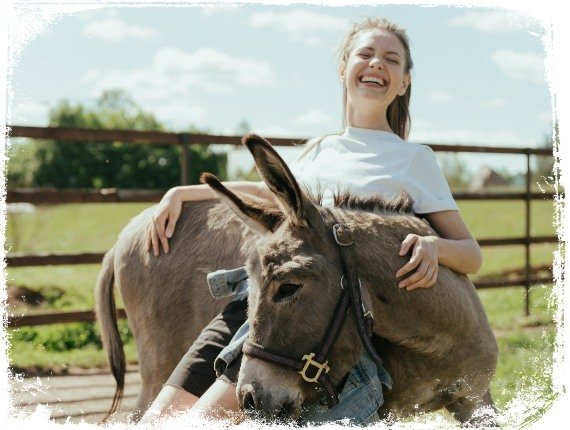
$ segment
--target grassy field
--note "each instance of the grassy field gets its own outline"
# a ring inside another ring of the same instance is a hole
[[[546,402],[552,397],[550,369],[554,350],[555,330],[553,319],[556,304],[550,299],[551,286],[534,287],[531,292],[531,318],[524,317],[524,290],[517,287],[479,291],[498,339],[500,350],[499,366],[492,386],[493,395],[499,407],[506,407],[516,394],[534,387],[537,398]],[[7,239],[8,252],[105,252],[115,241],[117,235],[129,219],[148,206],[147,204],[84,204],[40,207],[32,214],[8,214]],[[39,327],[29,327],[10,331],[10,362],[14,368],[64,370],[70,366],[102,366],[105,362],[96,328],[90,322]],[[22,268],[9,268],[7,272],[8,285],[25,287],[42,295],[45,300],[37,306],[21,303],[9,306],[9,310],[14,313],[59,310],[93,309],[93,287],[99,269],[98,265],[77,265]],[[461,213],[475,238],[515,237],[524,235],[524,206],[522,202],[502,201],[485,202],[460,202]],[[484,248],[484,265],[478,276],[490,276],[524,265],[524,248],[519,246],[498,248]],[[537,201],[532,204],[532,235],[555,235],[552,201]],[[532,245],[531,262],[536,265],[551,263],[556,244]],[[129,362],[136,362],[136,350],[126,322],[121,322],[121,332],[126,344],[125,348]]]

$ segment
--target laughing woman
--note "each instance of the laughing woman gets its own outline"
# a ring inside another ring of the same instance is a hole
[[[414,199],[414,213],[421,214],[440,236],[408,235],[401,244],[400,256],[411,250],[411,258],[394,276],[405,277],[398,285],[413,294],[414,289],[431,287],[436,283],[439,263],[463,274],[477,273],[482,260],[479,246],[469,233],[433,153],[428,147],[405,141],[411,124],[409,112],[412,60],[407,35],[402,28],[384,19],[367,19],[354,24],[343,40],[340,51],[339,76],[343,91],[343,132],[310,141],[301,155],[290,167],[297,180],[314,192],[320,187],[324,188],[323,206],[332,205],[333,190],[348,188],[356,195],[379,194],[390,199],[405,191]],[[189,409],[212,417],[225,418],[229,416],[240,418],[235,386],[241,359],[241,347],[247,335],[246,298],[239,298],[230,303],[226,309],[208,325],[181,361],[143,418],[143,423]],[[382,389],[390,389],[392,382],[386,370],[363,355],[349,376],[354,384],[346,384],[340,396],[340,403],[331,409],[315,406],[303,412],[301,421],[320,422],[346,419],[358,425],[376,419],[376,410],[382,403]],[[160,203],[148,228],[147,249],[158,257],[161,245],[166,254],[169,250],[168,239],[173,235],[183,202],[210,199],[214,194],[204,185],[175,187],[168,191]],[[225,186],[233,191],[249,193],[264,198],[273,198],[264,183],[226,182]]]

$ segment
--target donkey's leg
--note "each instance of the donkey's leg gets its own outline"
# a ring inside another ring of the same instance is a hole
[[[468,397],[461,397],[445,407],[450,412],[452,416],[465,426],[472,427],[498,427],[499,425],[497,421],[497,412],[493,402],[489,390],[480,398]]]

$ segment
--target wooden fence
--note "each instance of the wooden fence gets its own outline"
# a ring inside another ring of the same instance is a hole
[[[525,249],[525,265],[521,275],[514,277],[475,281],[476,288],[492,288],[512,286],[525,286],[525,313],[529,316],[529,290],[531,285],[553,282],[552,275],[540,277],[531,275],[530,248],[532,244],[543,243],[556,243],[559,239],[555,236],[531,236],[531,213],[530,208],[532,200],[545,199],[554,199],[554,193],[536,193],[531,191],[531,156],[552,156],[551,150],[546,148],[493,147],[470,145],[452,145],[428,144],[435,152],[506,154],[526,156],[526,184],[524,192],[497,192],[453,193],[455,200],[523,200],[525,204],[525,236],[512,238],[477,238],[481,247],[516,245],[523,245]],[[203,145],[218,144],[240,145],[241,137],[182,133],[86,129],[74,128],[9,126],[9,136],[43,139],[54,139],[73,142],[113,142],[118,141],[136,143],[170,145],[180,145],[182,149],[180,159],[181,173],[180,184],[187,184],[189,162],[188,147],[191,143]],[[77,203],[155,202],[159,201],[165,190],[79,189],[7,189],[7,203],[16,203],[23,202],[37,204]],[[100,263],[104,253],[56,254],[19,254],[13,253],[7,255],[6,259],[8,267],[81,264],[91,264]],[[74,311],[68,312],[12,316],[8,318],[8,327],[16,327],[69,322],[94,321],[94,311]],[[267,138],[275,146],[292,146],[303,141],[303,138]],[[118,317],[125,318],[124,310],[118,310]]]

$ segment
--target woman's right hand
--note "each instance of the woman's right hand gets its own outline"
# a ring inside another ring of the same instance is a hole
[[[172,237],[178,219],[182,208],[182,201],[175,188],[172,188],[165,194],[159,203],[147,227],[146,246],[147,253],[152,249],[155,257],[158,257],[160,250],[161,243],[166,255],[169,251],[168,239]]]

